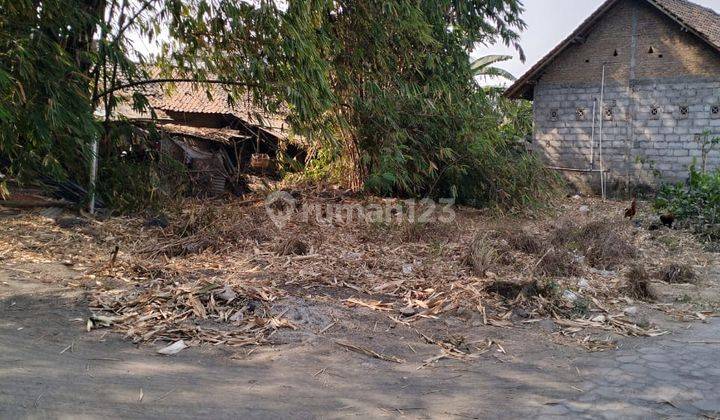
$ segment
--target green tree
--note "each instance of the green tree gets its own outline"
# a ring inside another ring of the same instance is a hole
[[[85,144],[96,132],[89,95],[87,75],[81,72],[86,66],[87,54],[77,52],[82,39],[92,38],[92,32],[81,37],[73,28],[94,27],[95,19],[80,8],[71,7],[56,1],[35,2],[27,0],[8,1],[4,0],[0,2],[0,159],[5,175],[16,175],[29,168],[42,168],[44,173],[50,176],[63,176],[65,164],[84,160]]]
[[[82,180],[85,160],[70,157],[86,152],[93,135],[102,137],[101,149],[106,160],[118,155],[118,137],[113,135],[109,120],[117,103],[130,99],[139,110],[148,104],[141,88],[149,83],[191,80],[205,84],[220,83],[230,94],[230,101],[253,100],[272,112],[286,106],[293,127],[326,151],[323,156],[335,156],[351,186],[388,194],[415,195],[428,194],[466,196],[466,201],[481,202],[516,193],[506,183],[531,164],[513,141],[497,130],[501,112],[489,95],[473,83],[469,54],[476,44],[506,43],[519,49],[517,31],[524,28],[519,0],[298,0],[290,2],[215,0],[0,0],[0,48],[0,84],[2,127],[0,154],[9,162],[11,174],[49,168]],[[159,44],[157,57],[143,54],[134,47],[139,41]],[[94,123],[92,112],[99,107],[105,110],[102,124]],[[526,182],[512,181],[516,185],[533,185],[536,176]],[[137,92],[130,98],[121,94],[130,88]]]

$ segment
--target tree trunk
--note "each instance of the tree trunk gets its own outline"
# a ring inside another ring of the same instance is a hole
[[[347,182],[350,189],[354,192],[358,192],[363,189],[368,176],[368,171],[365,165],[362,161],[362,157],[360,151],[357,138],[353,133],[347,137],[346,146],[345,144],[346,152],[346,156],[348,157],[349,169]]]
[[[88,75],[93,65],[92,61],[88,59],[89,53],[95,48],[94,37],[98,23],[103,22],[105,13],[107,0],[82,0],[79,7],[86,16],[86,20],[83,25],[76,29],[73,33],[65,47],[71,57],[73,57],[80,70],[83,75]]]

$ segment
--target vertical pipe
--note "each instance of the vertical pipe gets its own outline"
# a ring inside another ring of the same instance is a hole
[[[96,184],[98,164],[98,155],[99,143],[97,135],[93,137],[91,148],[91,155],[90,183],[89,188],[90,198],[88,208],[90,214],[95,214],[95,203],[96,199],[95,195],[96,191]]]
[[[627,139],[625,142],[625,160],[624,164],[626,173],[625,189],[627,194],[630,186],[631,178],[631,151],[635,144],[635,121],[637,109],[636,96],[634,92],[633,84],[636,77],[638,42],[638,28],[639,24],[638,13],[639,8],[633,7],[632,25],[631,46],[630,68],[628,84],[628,115],[626,127],[627,133]]]
[[[605,181],[605,172],[603,154],[603,134],[604,112],[604,95],[605,75],[605,71],[606,67],[604,63],[602,70],[601,88],[600,101],[600,115],[599,138],[599,153],[600,173],[601,191],[602,199],[605,200],[606,198]]]
[[[591,147],[590,151],[591,155],[590,166],[590,170],[595,169],[595,157],[594,153],[595,137],[596,115],[597,111],[597,98],[593,98],[592,117],[591,140]]]

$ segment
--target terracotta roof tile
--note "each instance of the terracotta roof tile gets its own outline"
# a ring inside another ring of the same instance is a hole
[[[282,138],[287,137],[288,128],[282,115],[267,113],[247,99],[236,98],[232,106],[228,100],[228,93],[215,84],[208,87],[188,82],[179,82],[168,92],[154,97],[150,100],[152,107],[168,112],[219,114],[232,115],[246,122],[257,126],[274,135]]]
[[[685,0],[650,0],[659,7],[666,10],[680,21],[704,36],[708,42],[712,43],[715,47],[720,48],[720,15],[711,9],[696,4]]]

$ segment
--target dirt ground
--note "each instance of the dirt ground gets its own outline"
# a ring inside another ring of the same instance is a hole
[[[348,352],[333,342],[335,338],[349,339],[346,331],[328,332],[322,336],[309,332],[302,342],[258,348],[252,352],[224,347],[203,346],[184,351],[171,358],[155,354],[155,346],[135,346],[104,330],[85,333],[83,320],[89,316],[83,299],[33,282],[23,275],[25,284],[33,283],[33,289],[21,289],[17,292],[5,290],[5,297],[0,304],[1,365],[3,385],[0,392],[0,414],[5,418],[27,415],[110,417],[140,416],[193,418],[201,416],[245,418],[290,417],[296,418],[357,416],[362,417],[394,416],[402,412],[439,418],[446,415],[471,416],[501,408],[511,409],[527,396],[557,398],[557,393],[543,386],[543,376],[536,376],[541,366],[564,367],[569,378],[574,372],[564,359],[568,348],[556,355],[538,339],[529,341],[538,343],[540,352],[549,356],[523,363],[517,352],[528,350],[525,345],[511,343],[516,337],[508,331],[478,331],[478,335],[490,334],[507,345],[506,354],[495,354],[471,365],[463,363],[417,370],[423,359],[438,352],[408,331],[393,327],[386,321],[378,323],[376,334],[366,328],[349,333],[363,344],[381,342],[379,349],[408,358],[408,363],[396,364]],[[526,395],[509,395],[508,390],[526,389]],[[3,279],[18,279],[16,274],[3,271]],[[503,394],[503,398],[493,401],[486,397]],[[361,315],[356,324],[366,325]],[[531,337],[538,332],[522,331]],[[477,380],[461,379],[473,375]]]
[[[199,340],[173,357],[156,354],[169,343],[162,340],[134,343],[108,327],[86,331],[98,291],[130,293],[138,288],[119,275],[95,277],[78,256],[83,252],[76,242],[66,242],[75,262],[58,255],[54,223],[40,224],[40,230],[23,230],[24,214],[10,214],[5,216],[0,259],[0,417],[96,418],[101,417],[195,418],[203,415],[218,418],[313,418],[380,417],[439,418],[535,417],[573,414],[597,418],[601,412],[611,417],[682,416],[715,416],[714,401],[694,381],[690,370],[671,385],[661,377],[643,388],[653,390],[646,399],[636,400],[610,394],[587,382],[622,374],[625,368],[617,360],[654,349],[698,341],[710,344],[720,339],[720,331],[712,320],[720,283],[715,256],[697,248],[687,249],[687,237],[680,233],[637,231],[661,245],[643,249],[644,242],[638,239],[644,258],[665,251],[662,259],[692,256],[702,279],[694,284],[651,283],[657,301],[648,304],[604,291],[592,292],[598,301],[616,308],[573,317],[542,315],[536,300],[515,308],[505,299],[484,297],[490,321],[461,307],[433,316],[419,317],[394,315],[405,308],[382,304],[358,305],[351,302],[371,303],[379,294],[366,294],[365,286],[336,288],[333,283],[292,281],[287,272],[317,279],[313,271],[322,270],[322,261],[284,256],[280,265],[261,249],[253,253],[263,258],[265,270],[282,279],[284,293],[270,301],[268,318],[287,320],[294,328],[271,329],[262,346],[232,346]],[[705,362],[710,369],[720,361],[713,351],[667,361],[672,371],[690,363]],[[620,287],[621,271],[591,270],[583,275]],[[616,319],[641,329],[619,329],[599,319],[633,307],[632,313]],[[463,255],[449,244],[443,261],[452,261],[457,271]],[[612,350],[588,353],[587,341],[612,343]],[[334,245],[325,258],[325,266],[349,252]],[[96,252],[94,242],[74,227],[70,238],[82,238],[89,252]],[[389,262],[379,256],[369,272],[381,272]],[[420,274],[410,273],[420,281],[433,271],[417,263]],[[561,285],[578,283],[575,275],[557,280]],[[658,331],[650,337],[632,337],[634,331]],[[630,379],[603,386],[615,388],[632,385]],[[350,272],[369,267],[347,263]],[[697,390],[685,407],[682,396]],[[393,302],[394,296],[382,295],[380,301]],[[472,283],[492,281],[498,273]],[[452,278],[467,278],[464,270]],[[229,259],[233,254],[225,253],[216,258]],[[570,202],[566,206],[579,207],[584,203]],[[208,264],[209,276],[218,276]],[[102,250],[113,248],[104,240]],[[591,404],[576,402],[585,397]]]
[[[84,331],[84,320],[89,316],[86,300],[75,292],[40,280],[66,270],[60,265],[42,265],[0,271],[3,294],[0,304],[0,418],[128,418],[196,418],[202,416],[217,418],[365,418],[392,417],[423,418],[506,418],[551,416],[557,413],[558,402],[574,400],[587,392],[587,380],[610,377],[601,362],[621,352],[637,355],[643,345],[661,348],[668,338],[622,338],[619,344],[621,350],[589,354],[581,348],[554,344],[549,338],[550,328],[543,323],[510,328],[472,327],[472,336],[496,341],[503,346],[470,361],[445,360],[418,370],[425,359],[438,353],[437,347],[426,343],[411,330],[379,318],[376,328],[371,311],[349,314],[344,329],[317,334],[309,330],[297,342],[237,350],[226,346],[199,346],[170,357],[155,354],[158,345],[134,345],[107,330]],[[609,397],[575,414],[597,418],[600,414],[618,418],[656,416],[691,416],[714,412],[684,411],[665,403],[660,393],[656,401],[627,402],[625,397]],[[406,359],[406,363],[393,363],[346,351],[334,342],[339,339],[363,344]],[[670,323],[663,325],[673,330],[672,340],[692,339],[693,324]],[[677,386],[677,395],[689,395],[680,378],[672,383],[658,379],[657,389]],[[716,354],[708,356],[708,369],[720,362]],[[689,361],[667,366],[671,372]],[[714,338],[720,339],[716,324],[712,324]],[[623,389],[621,381],[606,389]],[[436,325],[433,330],[442,330],[446,326]]]

